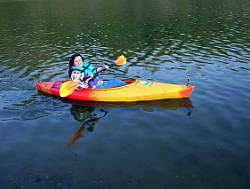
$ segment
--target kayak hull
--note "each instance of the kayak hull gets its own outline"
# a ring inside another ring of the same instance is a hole
[[[144,101],[148,101],[166,99],[171,99],[186,98],[190,97],[195,87],[193,86],[189,86],[173,84],[164,83],[142,80],[123,80],[128,84],[124,86],[114,88],[102,89],[86,89],[76,90],[71,94],[64,98],[76,100],[87,101],[91,101],[114,102],[127,102]],[[65,81],[57,81],[55,82],[37,82],[36,86],[38,90],[46,93],[60,97],[59,91],[61,84]]]

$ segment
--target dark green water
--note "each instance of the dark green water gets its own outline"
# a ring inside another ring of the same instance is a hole
[[[250,4],[249,0],[136,0],[106,0],[73,0],[69,1],[57,0],[46,1],[38,0],[0,0],[0,140],[0,189],[27,188],[102,188],[106,189],[117,188],[184,188],[245,189],[250,188],[250,139],[249,115],[250,99]],[[67,64],[70,56],[76,52],[82,52],[89,61],[96,65],[113,62],[121,53],[128,57],[128,63],[121,67],[117,67],[103,74],[102,78],[126,78],[149,79],[162,82],[184,84],[189,78],[196,89],[190,99],[182,100],[168,100],[144,103],[78,103],[65,101],[49,96],[38,94],[35,85],[37,81],[63,80],[67,78]]]

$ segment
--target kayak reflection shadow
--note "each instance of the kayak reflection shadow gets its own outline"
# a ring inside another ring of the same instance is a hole
[[[163,100],[151,101],[131,102],[105,102],[85,101],[78,101],[62,98],[60,98],[60,100],[66,103],[71,103],[69,104],[75,105],[81,107],[90,107],[95,108],[93,107],[102,108],[117,108],[121,107],[134,108],[141,108],[147,111],[147,109],[152,109],[151,111],[155,111],[153,109],[155,108],[159,108],[171,110],[175,110],[181,108],[187,108],[188,110],[188,115],[191,115],[191,108],[193,108],[193,106],[191,101],[189,98],[177,99],[171,99]]]
[[[105,117],[108,113],[107,109],[114,108],[124,107],[131,108],[141,108],[146,112],[154,112],[155,107],[156,108],[160,108],[170,110],[175,110],[179,108],[186,108],[187,110],[187,116],[191,116],[191,108],[193,108],[193,106],[191,100],[187,98],[183,99],[164,100],[156,101],[137,102],[121,103],[112,103],[104,102],[82,101],[77,101],[66,99],[61,99],[63,102],[72,104],[70,111],[73,116],[77,121],[81,122],[81,126],[80,127],[73,137],[69,140],[68,145],[70,147],[74,144],[81,138],[83,137],[85,132],[92,132],[94,131],[94,127],[96,124],[100,119]]]

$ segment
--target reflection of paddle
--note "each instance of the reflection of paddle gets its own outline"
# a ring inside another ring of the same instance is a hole
[[[70,141],[68,143],[68,147],[71,147],[74,143],[75,145],[75,143],[79,138],[83,137],[83,135],[84,127],[80,127],[80,128],[73,137],[74,138],[70,139]]]
[[[82,125],[72,138],[68,141],[68,147],[70,147],[75,144],[77,140],[83,137],[83,134],[86,127],[89,132],[93,132],[94,128],[95,127],[93,127],[98,120],[104,117],[108,114],[108,112],[102,109],[99,109],[101,110],[99,111],[105,113],[102,116],[90,118],[90,117],[85,118],[83,123]],[[73,113],[73,112],[74,111],[70,112]],[[94,116],[96,116],[95,114]]]
[[[77,85],[81,82],[79,81],[75,82],[77,81],[70,80],[70,81],[65,82],[61,85],[59,93],[60,95],[60,97],[64,97],[68,96],[74,92],[77,87]],[[126,59],[124,55],[119,56],[116,60],[115,63],[112,64],[108,67],[113,67],[114,65],[121,66],[125,64],[126,63]],[[101,70],[96,73],[94,77],[95,77],[99,74],[98,73],[102,72],[106,70],[106,68],[105,68]],[[87,82],[93,78],[88,77],[90,78],[88,78],[83,82],[87,83],[89,83]]]

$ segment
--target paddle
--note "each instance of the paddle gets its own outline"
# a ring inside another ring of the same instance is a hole
[[[60,97],[64,97],[68,96],[74,92],[77,87],[77,85],[82,81],[76,81],[78,82],[71,80],[70,81],[64,82],[61,86],[59,91]],[[113,64],[109,65],[110,68],[114,66],[114,65],[121,66],[125,64],[126,64],[126,57],[123,55],[122,55],[118,57]],[[105,68],[97,72],[96,73],[94,77],[95,77],[101,72],[103,72],[107,69]],[[94,79],[89,77],[85,80],[85,83],[88,83],[89,80]]]

